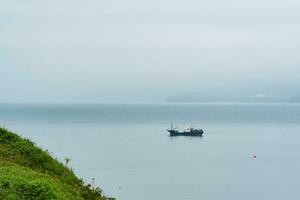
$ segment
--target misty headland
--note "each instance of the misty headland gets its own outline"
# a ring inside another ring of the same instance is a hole
[[[260,93],[254,95],[242,96],[239,94],[237,94],[233,96],[223,95],[223,96],[215,94],[215,95],[204,94],[194,93],[184,93],[172,96],[171,96],[165,99],[165,102],[172,103],[300,103],[300,95],[283,96],[269,95],[268,94]]]

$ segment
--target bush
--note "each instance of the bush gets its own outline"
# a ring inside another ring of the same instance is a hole
[[[76,200],[102,200],[106,199],[102,194],[101,188],[93,189],[87,185],[84,185],[82,180],[78,179],[73,172],[61,163],[54,159],[45,151],[35,146],[34,143],[27,139],[24,139],[13,133],[6,130],[7,129],[0,128],[0,199],[7,200]]]

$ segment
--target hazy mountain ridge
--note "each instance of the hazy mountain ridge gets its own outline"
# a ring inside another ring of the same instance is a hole
[[[260,93],[253,95],[236,96],[224,95],[211,95],[192,93],[183,93],[185,94],[180,94],[168,97],[165,101],[168,102],[188,103],[207,102],[226,102],[247,103],[296,103],[300,102],[300,94],[290,95],[287,96],[283,95],[270,95],[262,93]]]

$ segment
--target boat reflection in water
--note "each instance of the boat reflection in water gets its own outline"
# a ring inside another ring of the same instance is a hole
[[[173,123],[171,123],[171,128],[166,130],[170,133],[170,136],[200,136],[200,138],[203,134],[205,132],[201,129],[197,129],[192,127],[188,127],[182,131],[177,130],[177,126],[176,128],[173,128]]]

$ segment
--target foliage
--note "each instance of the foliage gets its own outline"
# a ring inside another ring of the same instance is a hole
[[[3,128],[0,128],[0,199],[7,200],[101,200],[108,199],[104,197],[100,188],[93,189],[88,185],[84,185],[83,181],[77,178],[73,172],[61,163],[51,157],[48,152],[42,150],[34,145],[34,143],[27,139],[24,139],[17,135]]]

